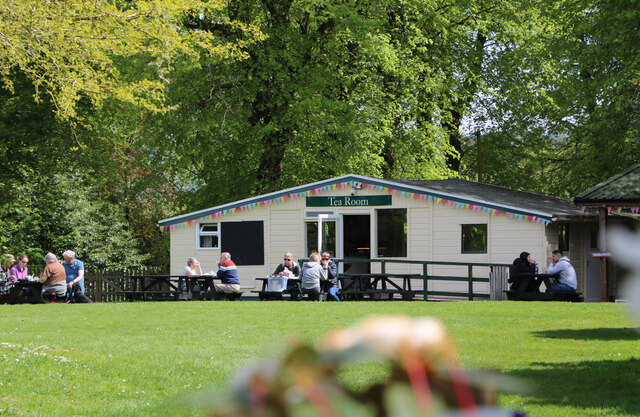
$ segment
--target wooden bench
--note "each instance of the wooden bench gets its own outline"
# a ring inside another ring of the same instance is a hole
[[[543,281],[547,290],[551,289],[553,286],[551,279],[556,279],[558,274],[551,275],[543,273],[522,273],[518,274],[513,264],[510,268],[510,277],[509,282],[514,282],[517,275],[521,279],[518,290],[504,290],[508,300],[535,301],[554,301],[579,302],[583,300],[581,293],[577,292],[571,293],[539,292],[539,287]],[[536,284],[532,286],[536,291],[526,291],[533,279]]]
[[[135,290],[133,291],[129,290],[125,290],[118,293],[123,295],[130,301],[138,300],[147,301],[154,301],[177,300],[181,292],[173,290]]]
[[[519,293],[515,291],[509,290],[505,290],[508,300],[533,301],[554,301],[575,302],[579,302],[583,301],[582,293],[578,292],[572,293],[537,293],[529,292]]]

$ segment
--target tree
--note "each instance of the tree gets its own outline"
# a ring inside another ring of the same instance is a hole
[[[536,19],[529,19],[529,28],[505,31],[501,43],[494,46],[485,66],[487,88],[476,102],[476,113],[471,117],[472,135],[469,142],[467,163],[473,176],[479,173],[478,166],[482,166],[481,179],[497,184],[536,191],[563,197],[571,197],[624,169],[639,159],[640,147],[636,140],[637,128],[632,122],[638,111],[637,88],[637,72],[640,64],[636,46],[640,40],[636,27],[639,14],[630,2],[619,2],[614,5],[598,1],[585,0],[574,2],[546,2],[536,9]]]
[[[156,136],[161,138],[166,152],[175,155],[176,170],[189,174],[187,201],[196,208],[290,186],[350,172],[380,177],[424,179],[457,175],[457,162],[460,151],[458,127],[478,87],[478,72],[483,54],[483,34],[495,7],[495,2],[460,2],[444,5],[428,0],[369,2],[353,1],[319,4],[307,1],[271,1],[252,2],[237,0],[229,3],[228,19],[258,26],[268,39],[246,47],[250,59],[239,61],[213,61],[204,56],[199,66],[178,66],[167,93],[170,107]],[[213,33],[215,37],[236,40],[227,28],[210,24],[207,16],[192,16],[186,27]]]
[[[202,53],[221,59],[242,58],[242,48],[263,37],[254,27],[226,19],[222,12],[226,3],[222,0],[199,1],[185,0],[136,1],[116,0],[80,0],[71,2],[56,0],[4,0],[0,6],[0,78],[10,89],[13,85],[12,72],[16,68],[26,73],[33,82],[38,98],[43,90],[50,95],[58,116],[66,119],[77,117],[76,106],[81,97],[88,97],[94,105],[100,105],[109,98],[135,104],[156,111],[163,109],[163,91],[166,85],[166,77],[176,56],[196,58]],[[234,43],[224,42],[211,36],[209,32],[180,30],[182,21],[186,16],[206,13],[217,24],[227,26],[238,35]]]

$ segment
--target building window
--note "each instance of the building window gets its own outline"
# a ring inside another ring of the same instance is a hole
[[[569,232],[570,232],[569,228],[569,224],[559,224],[558,227],[558,237],[559,249],[564,252],[565,251],[569,251]]]
[[[381,209],[377,211],[377,257],[407,257],[407,209]]]
[[[487,224],[462,224],[462,253],[487,253]]]
[[[206,224],[198,224],[197,241],[197,249],[219,249],[219,234],[218,223],[208,223]]]
[[[323,230],[322,237],[322,251],[326,251],[331,252],[334,257],[336,254],[336,222],[332,220],[323,220],[322,225]],[[306,222],[306,251],[305,256],[308,256],[312,252],[317,251],[318,241],[318,221],[314,222]]]

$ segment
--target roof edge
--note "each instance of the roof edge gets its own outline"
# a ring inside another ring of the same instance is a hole
[[[434,190],[427,187],[413,186],[395,182],[393,180],[373,178],[354,174],[348,174],[332,178],[257,196],[185,214],[164,219],[158,221],[158,226],[167,226],[178,223],[182,223],[232,209],[293,194],[303,193],[320,188],[346,182],[358,182],[391,189],[402,192],[426,195],[436,198],[467,204],[471,204],[524,216],[534,216],[550,221],[554,217],[553,213],[540,212],[532,210],[520,209],[514,206],[490,203],[486,200],[466,198],[449,193]]]

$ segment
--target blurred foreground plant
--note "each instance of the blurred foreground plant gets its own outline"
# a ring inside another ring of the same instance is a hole
[[[523,388],[518,382],[494,374],[464,371],[459,365],[454,344],[441,322],[428,318],[410,318],[402,316],[369,317],[356,326],[330,332],[315,346],[294,341],[282,360],[266,360],[241,371],[227,390],[216,393],[208,403],[213,417],[243,416],[260,417],[313,416],[329,417],[438,416],[448,417],[495,416],[522,416],[522,414],[495,408],[497,386],[504,390],[519,391]],[[385,381],[368,386],[364,391],[355,391],[339,382],[337,373],[344,367],[365,359],[374,359],[388,363],[391,369]]]

